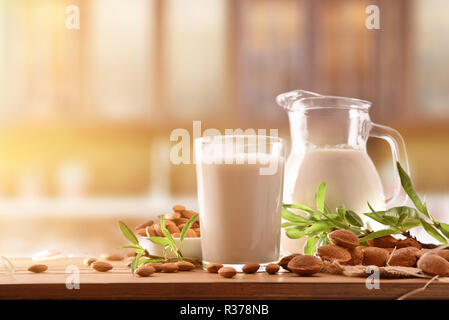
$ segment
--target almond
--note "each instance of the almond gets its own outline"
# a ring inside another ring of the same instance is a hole
[[[237,273],[237,272],[234,268],[230,267],[223,267],[219,269],[218,272],[219,275],[226,278],[230,278],[234,277]]]
[[[152,226],[153,227],[156,234],[156,236],[164,237],[164,235],[162,231],[162,229],[159,223],[157,223]]]
[[[182,229],[182,228],[189,220],[185,218],[181,218],[174,220],[174,221],[178,227]]]
[[[299,255],[292,258],[288,265],[288,269],[297,274],[305,276],[314,274],[320,272],[323,264],[321,260],[318,257],[309,255]]]
[[[189,210],[185,210],[182,212],[182,216],[187,219],[191,219],[196,213],[196,212]]]
[[[217,273],[219,269],[223,268],[223,265],[218,263],[209,263],[206,268],[206,270],[210,273]]]
[[[190,271],[194,269],[195,269],[195,265],[193,263],[186,261],[178,261],[180,262],[176,262],[176,266],[177,265],[179,270],[182,271]]]
[[[278,263],[282,268],[288,271],[291,271],[288,268],[288,263],[295,257],[301,255],[297,253],[287,256],[283,257]]]
[[[422,250],[418,250],[415,252],[417,259],[419,259],[426,253],[430,251],[430,249],[420,249]]]
[[[96,259],[98,258],[92,257],[88,257],[84,259],[83,263],[88,266],[91,266],[92,263],[98,260]]]
[[[175,205],[174,204],[173,209],[175,212],[178,211],[182,212],[182,211],[186,210],[185,206],[181,205]]]
[[[449,261],[449,250],[445,249],[443,249],[438,251],[437,250],[436,254],[448,261]]]
[[[164,218],[170,220],[175,220],[181,218],[182,216],[180,212],[174,212],[166,214],[165,214]]]
[[[418,260],[417,266],[424,272],[430,275],[434,276],[439,275],[437,276],[445,277],[449,276],[449,262],[442,257],[438,255],[434,254],[429,254],[422,257]]]
[[[120,261],[124,259],[123,255],[117,254],[103,254],[102,257],[107,260],[112,261]]]
[[[321,259],[329,261],[333,261],[336,260],[340,263],[344,264],[348,263],[351,259],[351,255],[347,249],[336,245],[328,244],[318,247],[317,251],[317,255],[321,257]]]
[[[408,238],[398,241],[397,246],[398,249],[408,247],[415,247],[418,249],[422,249],[422,245],[416,240],[412,238]]]
[[[158,235],[155,230],[155,226],[153,225],[146,228],[146,236],[150,237],[157,236],[158,236]]]
[[[380,267],[385,265],[388,259],[389,255],[388,251],[386,249],[377,247],[367,247],[363,249],[364,255],[363,261],[363,265],[373,265],[378,266]]]
[[[172,236],[174,238],[180,238],[180,233],[173,233]]]
[[[246,264],[242,267],[242,271],[247,274],[251,274],[255,273],[259,270],[260,266],[259,264]]]
[[[28,271],[35,273],[40,273],[46,271],[48,268],[48,266],[43,264],[34,264],[28,268]]]
[[[201,235],[200,228],[193,228],[193,229],[199,238]]]
[[[154,221],[152,220],[150,220],[145,222],[141,224],[140,224],[134,228],[137,230],[142,229],[144,229],[148,226],[150,226],[154,224]]]
[[[398,240],[393,237],[389,235],[387,236],[381,237],[373,239],[367,240],[368,245],[375,247],[384,248],[393,248],[397,246],[398,242]]]
[[[157,272],[161,272],[162,270],[163,263],[162,265],[162,263],[154,262],[155,263],[150,263],[146,265],[152,266],[155,270]]]
[[[359,246],[359,239],[352,231],[341,229],[338,230],[332,231],[333,232],[329,233],[329,238],[333,244],[343,247],[348,248],[354,248],[358,246]]]
[[[147,277],[151,275],[156,272],[154,268],[151,266],[147,265],[143,265],[139,267],[135,270],[135,273],[141,277]]]
[[[136,232],[136,234],[143,237],[147,237],[147,233],[145,228],[141,228],[143,229],[138,229]]]
[[[278,264],[269,264],[265,267],[265,271],[269,274],[275,274],[279,271],[280,267]]]
[[[97,261],[93,263],[92,262],[91,267],[95,270],[101,272],[106,272],[112,269],[113,269],[113,267],[110,263],[103,261]]]
[[[417,259],[415,250],[419,250],[417,248],[413,247],[404,247],[406,248],[401,248],[394,251],[391,256],[389,261],[389,265],[394,266],[411,267],[415,265]]]
[[[165,273],[173,273],[178,271],[178,266],[176,264],[172,263],[163,263],[161,267],[161,271]]]
[[[359,246],[356,247],[352,249],[348,249],[351,255],[351,260],[346,264],[351,265],[361,265],[363,261],[364,254],[363,249],[365,247]]]
[[[180,233],[180,229],[175,225],[168,224],[168,225],[166,226],[167,230],[171,233],[169,234]]]

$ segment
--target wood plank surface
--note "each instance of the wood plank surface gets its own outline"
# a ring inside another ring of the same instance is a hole
[[[98,272],[84,265],[81,258],[68,258],[45,263],[50,267],[46,272],[37,275],[26,270],[33,262],[29,259],[18,259],[12,260],[16,270],[12,276],[3,269],[0,274],[0,299],[395,299],[410,291],[424,286],[427,279],[401,279],[381,280],[379,289],[367,289],[364,279],[324,274],[320,274],[310,277],[301,277],[288,273],[282,273],[275,275],[269,275],[263,272],[249,275],[245,274],[238,274],[234,279],[226,279],[214,274],[199,270],[169,274],[157,273],[146,279],[131,275],[124,262],[112,262],[114,269],[105,273]],[[427,289],[412,296],[413,299],[449,299],[449,283],[435,281],[430,284]],[[79,270],[80,289],[70,289],[66,288],[66,281],[76,276],[72,270]]]

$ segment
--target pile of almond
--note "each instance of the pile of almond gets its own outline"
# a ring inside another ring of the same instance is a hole
[[[323,267],[323,263],[330,262],[337,262],[341,265],[347,265],[351,266],[364,265],[362,266],[374,265],[379,267],[390,266],[418,268],[428,275],[445,277],[449,276],[449,250],[430,251],[430,249],[423,249],[420,243],[414,239],[410,238],[403,240],[399,240],[391,236],[387,236],[366,241],[369,246],[360,246],[358,237],[352,231],[340,229],[334,231],[329,234],[329,238],[332,243],[321,246],[317,248],[317,257],[298,254],[291,255],[282,259],[279,263],[280,266],[289,271],[302,275],[310,275],[321,271]]]
[[[173,238],[179,238],[181,231],[186,223],[197,213],[191,210],[186,210],[186,207],[182,205],[173,205],[173,212],[164,215],[164,221],[166,229],[169,231]],[[137,234],[141,236],[148,237],[155,236],[164,237],[159,221],[150,220],[135,227]],[[200,237],[200,227],[199,216],[196,220],[186,232],[185,237]]]

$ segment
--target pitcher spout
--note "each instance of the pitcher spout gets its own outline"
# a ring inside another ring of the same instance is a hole
[[[292,107],[294,103],[301,100],[302,99],[310,97],[317,97],[322,96],[319,94],[314,92],[303,90],[295,90],[280,94],[276,97],[276,101],[278,105],[282,107],[288,111],[292,110]]]

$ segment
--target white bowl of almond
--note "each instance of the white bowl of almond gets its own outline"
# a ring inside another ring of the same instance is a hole
[[[182,253],[183,257],[194,259],[201,260],[201,246],[199,217],[191,223],[190,227],[185,231],[183,240],[181,240],[181,233],[184,227],[193,216],[197,214],[197,213],[191,210],[187,210],[183,205],[175,205],[172,212],[164,215],[164,222],[166,230],[169,232],[175,243]],[[140,246],[145,249],[150,255],[162,257],[164,256],[164,247],[151,241],[149,237],[166,237],[162,229],[160,222],[157,220],[150,220],[137,226],[136,228],[136,234]],[[173,258],[174,254],[171,250],[167,250],[165,255],[169,258]]]

